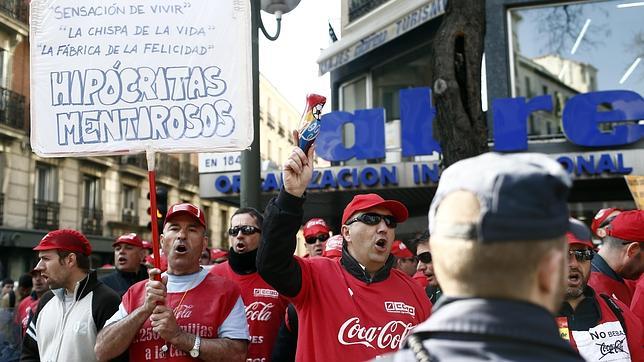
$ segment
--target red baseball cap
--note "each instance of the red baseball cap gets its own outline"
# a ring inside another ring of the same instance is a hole
[[[592,238],[591,233],[587,226],[582,222],[573,218],[569,218],[569,225],[570,223],[569,229],[566,233],[566,238],[569,245],[576,244],[580,244],[594,249],[594,245],[592,242]]]
[[[411,252],[401,240],[395,240],[392,245],[391,252],[395,257],[400,258],[411,258],[414,256]]]
[[[329,233],[330,229],[324,220],[320,218],[313,218],[306,222],[303,228],[303,234],[305,238],[306,238],[320,234]]]
[[[89,256],[92,250],[89,240],[79,231],[71,229],[58,229],[50,232],[43,237],[37,246],[32,249],[37,251],[57,249],[80,253]]]
[[[194,217],[204,228],[208,227],[206,225],[204,213],[200,208],[192,204],[188,203],[179,203],[173,205],[169,208],[165,219],[166,224],[170,218],[179,214],[186,214]]]
[[[591,224],[591,229],[593,234],[599,237],[603,237],[606,235],[598,235],[597,230],[606,226],[605,224],[609,223],[613,220],[607,220],[612,213],[617,212],[621,212],[622,210],[618,208],[606,208],[598,211],[594,218]]]
[[[644,242],[644,210],[631,210],[629,211],[623,211],[614,218],[610,225],[606,227],[606,234],[630,242]]]
[[[211,258],[213,261],[220,258],[227,257],[228,257],[228,251],[223,250],[218,248],[215,248],[210,250]]]
[[[152,250],[153,248],[153,246],[151,242],[150,241],[142,240],[142,246],[143,248]]]
[[[342,224],[345,224],[348,219],[356,212],[375,207],[383,207],[389,210],[395,218],[397,222],[404,222],[408,217],[408,210],[403,204],[395,200],[385,200],[380,196],[371,192],[370,194],[364,194],[356,195],[352,200],[345,208],[342,217]]]
[[[338,258],[342,256],[343,239],[342,235],[338,234],[331,237],[327,240],[322,256],[330,258]]]
[[[142,239],[134,233],[130,233],[128,234],[124,234],[119,237],[113,242],[112,247],[113,247],[120,243],[125,244],[133,245],[133,246],[142,248],[144,247]]]

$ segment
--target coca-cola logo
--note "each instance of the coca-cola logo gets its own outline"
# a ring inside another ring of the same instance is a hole
[[[414,326],[412,323],[407,323],[396,320],[390,321],[380,328],[375,326],[369,327],[361,326],[359,318],[353,317],[343,323],[338,332],[338,341],[343,345],[362,345],[369,348],[387,349],[396,350],[399,348],[402,342]]]
[[[273,303],[267,303],[256,301],[247,306],[245,310],[246,312],[246,317],[248,321],[269,321],[271,317],[272,312],[271,311],[274,305]]]
[[[178,306],[177,306],[174,311],[175,319],[181,319],[190,318],[191,315],[193,311],[193,305],[186,305],[182,304]]]

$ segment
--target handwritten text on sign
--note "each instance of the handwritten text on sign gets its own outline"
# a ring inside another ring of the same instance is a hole
[[[211,151],[241,150],[252,142],[250,55],[250,9],[245,1],[220,1],[197,0],[157,3],[139,0],[118,0],[110,5],[101,4],[99,0],[85,1],[81,6],[76,0],[33,0],[31,7],[32,105],[32,145],[35,152],[45,156],[60,156],[77,154],[106,154],[139,152],[148,148],[166,152]]]

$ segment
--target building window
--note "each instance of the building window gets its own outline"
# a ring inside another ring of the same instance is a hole
[[[373,93],[373,107],[381,107],[386,109],[386,121],[400,120],[400,89],[419,87],[430,87],[432,76],[432,52],[430,43],[428,43],[375,68],[372,73]]]
[[[87,234],[98,235],[102,235],[102,213],[101,204],[102,206],[100,179],[96,177],[88,175],[83,175],[83,196],[82,219],[82,231]]]
[[[134,187],[127,185],[122,185],[122,222],[135,225],[138,225],[139,221],[137,210],[138,210],[138,189]]]
[[[60,205],[58,202],[58,184],[57,169],[53,166],[41,163],[36,163],[36,177],[33,208],[33,224],[35,229],[52,230],[59,228],[59,217]]]
[[[221,228],[220,235],[220,240],[221,242],[219,246],[220,247],[225,250],[227,250],[230,246],[227,229],[228,230],[229,227],[229,215],[227,210],[220,210],[220,217],[219,219]]]
[[[368,107],[367,82],[367,76],[363,76],[344,84],[340,88],[340,93],[341,111],[352,112],[358,109],[365,109]]]
[[[348,12],[349,22],[352,22],[361,17],[367,14],[381,5],[385,3],[390,0],[349,0],[348,5]]]
[[[545,93],[555,94],[553,112],[539,112],[539,121],[549,124],[541,127],[543,135],[561,137],[561,114],[566,105],[563,101],[578,94],[604,90],[628,90],[644,95],[644,67],[638,63],[644,48],[641,36],[644,32],[644,7],[618,7],[624,0],[601,0],[597,1],[561,2],[542,6],[515,7],[508,10],[510,48],[512,63],[511,74],[516,74],[512,82],[531,78],[534,83],[548,85],[542,89]],[[522,97],[532,97],[532,91],[527,84],[523,90],[514,83],[512,89],[520,90],[512,96]]]

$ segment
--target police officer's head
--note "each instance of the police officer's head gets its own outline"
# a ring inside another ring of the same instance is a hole
[[[569,227],[567,199],[571,182],[569,177],[558,163],[541,154],[520,154],[506,155],[488,153],[458,162],[444,171],[429,211],[430,242],[435,272],[446,295],[461,297],[499,298],[525,300],[542,306],[553,312],[557,310],[562,300],[567,274],[567,247],[564,236]]]

